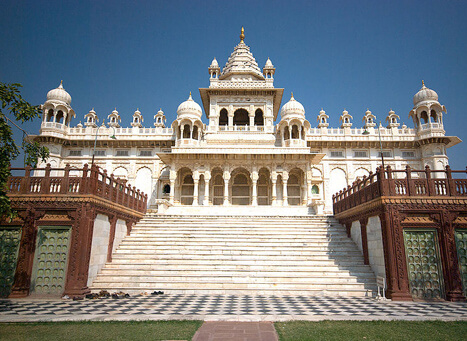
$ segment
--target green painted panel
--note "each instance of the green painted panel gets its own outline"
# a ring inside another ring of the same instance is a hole
[[[39,295],[61,295],[64,290],[66,275],[70,229],[69,227],[41,227],[38,232],[37,242],[31,288],[32,293]]]
[[[456,245],[459,265],[463,288],[464,293],[467,297],[467,229],[457,229],[455,232]]]
[[[414,230],[404,229],[404,237],[407,260],[407,264],[411,294],[415,298],[429,299],[444,298],[444,284],[438,248],[438,243],[436,230],[432,229],[428,230]]]
[[[20,227],[8,228],[1,227],[0,230],[0,297],[7,297],[10,293],[14,278],[17,262],[18,253],[21,235],[21,231]]]

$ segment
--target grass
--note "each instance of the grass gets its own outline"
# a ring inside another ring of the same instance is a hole
[[[88,321],[84,322],[54,322],[32,323],[4,323],[0,324],[0,340],[7,340],[11,341],[22,340],[89,340],[93,341],[108,340],[191,340],[196,331],[204,321],[185,321],[129,321],[93,322]]]
[[[428,340],[432,341],[437,340],[467,340],[467,321],[455,321],[451,322],[435,321],[322,321],[318,322],[300,321],[292,321],[290,322],[279,322],[275,323],[275,328],[279,335],[281,341],[291,340],[295,341],[316,340],[363,340],[367,341],[374,340]]]

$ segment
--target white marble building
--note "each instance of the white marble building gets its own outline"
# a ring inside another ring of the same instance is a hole
[[[50,158],[47,162],[58,169],[68,164],[76,168],[90,162],[94,151],[96,164],[140,189],[150,196],[149,208],[158,208],[159,212],[180,213],[186,212],[225,213],[236,211],[289,214],[302,213],[332,213],[332,194],[373,171],[381,164],[381,150],[386,164],[397,170],[409,167],[420,169],[427,165],[438,170],[448,164],[446,149],[460,142],[459,138],[445,135],[442,118],[447,109],[438,102],[438,94],[424,85],[414,96],[414,106],[409,115],[413,120],[415,129],[400,124],[398,115],[392,109],[385,118],[386,126],[378,127],[376,118],[368,109],[363,116],[363,125],[355,128],[353,116],[344,109],[340,118],[341,127],[329,128],[328,115],[322,109],[315,119],[308,120],[303,106],[293,96],[281,107],[283,89],[274,87],[275,68],[269,58],[261,71],[249,47],[244,42],[243,28],[240,40],[223,69],[214,58],[209,67],[210,80],[209,87],[200,89],[202,107],[190,97],[178,106],[176,119],[168,128],[163,110],[155,113],[153,125],[138,109],[134,113],[131,127],[121,127],[121,117],[116,109],[105,118],[107,123],[92,110],[84,116],[84,124],[71,125],[75,113],[71,106],[71,98],[62,85],[48,92],[40,133],[36,139],[50,148]],[[203,108],[207,123],[203,123]]]

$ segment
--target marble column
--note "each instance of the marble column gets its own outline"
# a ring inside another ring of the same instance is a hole
[[[228,206],[229,204],[229,185],[230,175],[229,171],[224,171],[223,177],[224,181],[224,200],[223,204],[224,206]]]
[[[193,180],[194,182],[193,199],[192,205],[199,205],[199,198],[198,194],[199,188],[199,179],[195,179]]]
[[[288,206],[288,200],[287,187],[288,179],[289,177],[287,172],[283,172],[282,176],[283,184],[283,206]]]
[[[208,206],[209,204],[209,183],[211,176],[209,172],[207,172],[204,174],[205,188],[204,199],[203,204],[204,206]]]

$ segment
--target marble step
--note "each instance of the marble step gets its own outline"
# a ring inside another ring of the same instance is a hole
[[[222,270],[210,269],[204,270],[182,269],[169,269],[171,268],[157,270],[153,269],[148,270],[144,269],[137,269],[133,268],[125,271],[124,274],[111,268],[106,268],[102,270],[101,275],[106,277],[113,276],[130,276],[134,277],[155,276],[160,279],[164,277],[175,277],[179,276],[208,278],[212,277],[255,278],[318,278],[322,280],[324,276],[330,279],[337,278],[343,279],[348,278],[355,280],[355,276],[360,276],[374,281],[374,276],[370,271],[364,272],[354,272],[337,270],[333,271],[326,270],[322,271],[298,271],[286,268],[274,271],[259,271],[245,270],[241,271],[237,270]]]
[[[215,283],[209,283],[190,280],[181,282],[155,280],[152,278],[149,280],[141,281],[117,282],[96,280],[96,283],[92,285],[94,290],[101,288],[103,289],[112,287],[112,290],[117,290],[117,288],[136,289],[148,289],[157,288],[161,290],[168,289],[178,289],[189,290],[208,289],[212,290],[217,289],[244,290],[299,290],[306,291],[314,289],[323,291],[332,289],[337,290],[371,290],[374,283],[348,283],[344,284],[338,283],[318,283],[316,284],[304,283],[284,282],[279,285],[276,283],[259,283],[243,282],[227,283],[223,282]]]
[[[270,265],[249,265],[217,263],[213,264],[187,264],[181,263],[177,264],[165,263],[122,263],[114,262],[106,265],[102,272],[108,269],[119,269],[127,271],[205,271],[209,272],[216,271],[234,271],[241,272],[246,271],[271,273],[278,272],[307,272],[320,274],[323,273],[338,273],[352,275],[356,275],[362,273],[369,273],[373,275],[372,271],[368,265],[358,265],[344,266],[340,264],[314,265],[288,264],[284,266]]]

